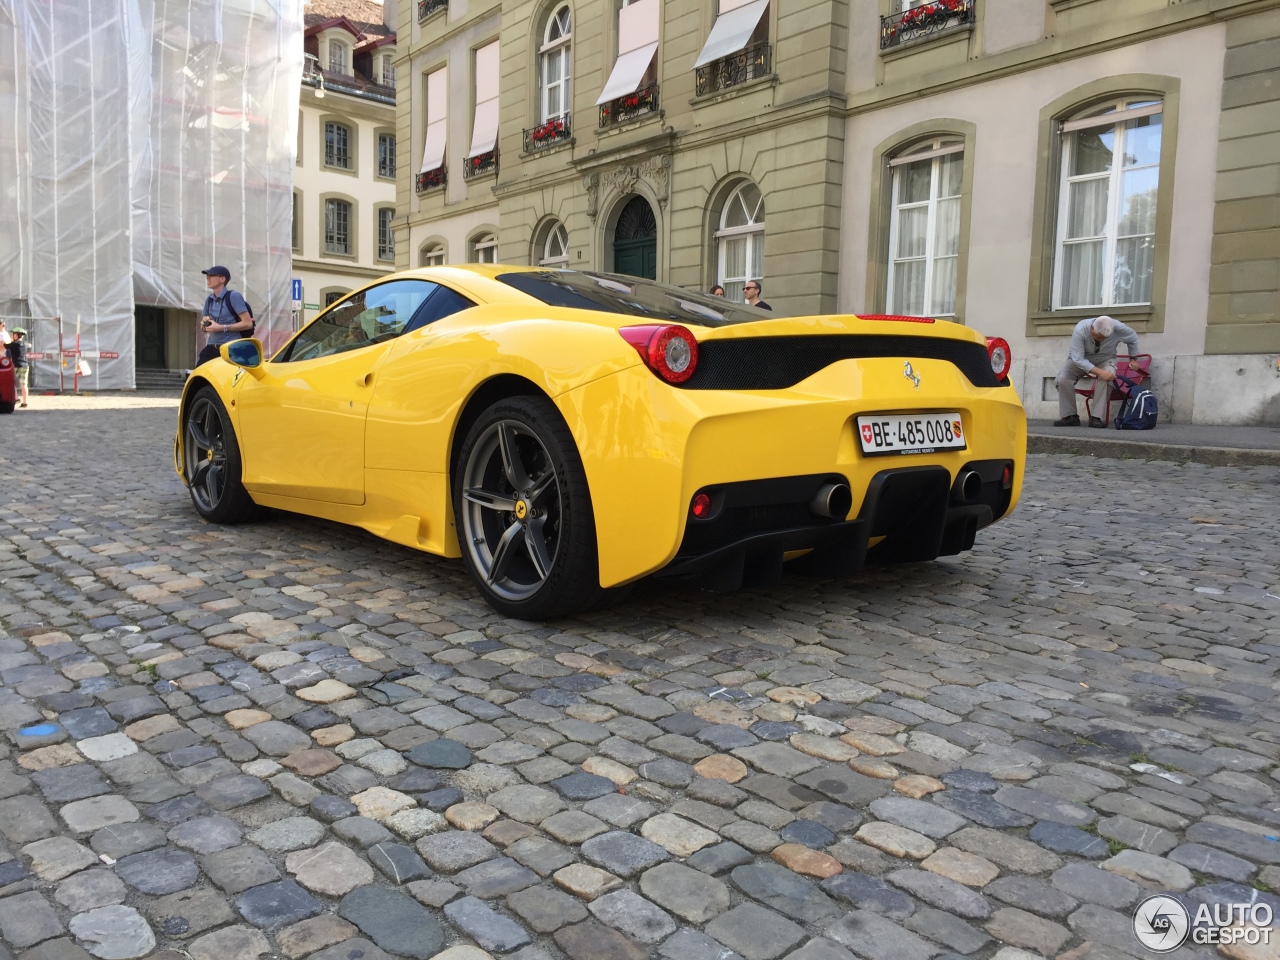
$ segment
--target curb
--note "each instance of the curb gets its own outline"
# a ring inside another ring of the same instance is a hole
[[[1162,444],[1132,440],[1117,440],[1029,434],[1027,440],[1027,453],[1054,453],[1122,459],[1142,459],[1181,462],[1193,462],[1215,466],[1280,466],[1280,450]]]

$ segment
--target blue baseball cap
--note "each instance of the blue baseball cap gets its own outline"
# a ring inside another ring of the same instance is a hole
[[[214,266],[202,271],[203,274],[210,276],[220,276],[229,281],[231,276],[230,271],[224,266]]]

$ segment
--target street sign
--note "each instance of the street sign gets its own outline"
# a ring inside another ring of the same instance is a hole
[[[320,309],[320,305],[317,303],[305,303],[305,309],[312,310],[316,310]]]
[[[302,309],[303,295],[303,287],[301,278],[292,278],[292,309],[296,311]]]

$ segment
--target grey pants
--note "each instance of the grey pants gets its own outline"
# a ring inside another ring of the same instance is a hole
[[[1059,417],[1064,418],[1077,413],[1075,388],[1081,379],[1092,379],[1090,375],[1083,373],[1076,364],[1067,359],[1055,380],[1059,397]],[[1099,383],[1095,388],[1095,397],[1090,403],[1092,410],[1092,415],[1101,419],[1107,419],[1107,398],[1110,393],[1111,383]],[[1099,362],[1095,362],[1095,366],[1113,373],[1116,371],[1117,363],[1115,357]]]

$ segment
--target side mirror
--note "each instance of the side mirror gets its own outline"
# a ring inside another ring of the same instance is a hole
[[[263,352],[261,342],[255,339],[245,339],[241,338],[219,346],[219,353],[222,359],[234,365],[251,370],[262,367],[263,361]]]

